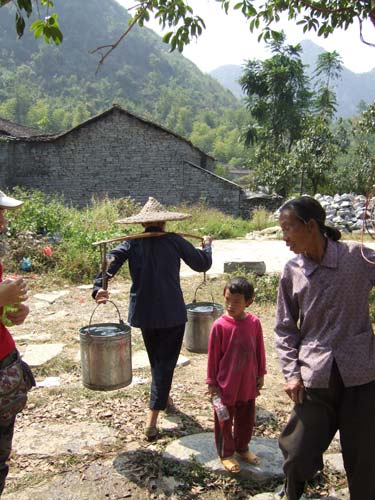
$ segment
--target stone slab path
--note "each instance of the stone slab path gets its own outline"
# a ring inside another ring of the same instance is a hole
[[[29,426],[22,432],[16,432],[14,437],[13,446],[14,451],[19,455],[57,456],[61,454],[71,453],[77,455],[84,454],[90,451],[94,451],[96,446],[111,445],[116,441],[116,432],[107,426],[96,423],[79,422],[75,422],[74,425],[60,424],[50,424],[36,423]]]
[[[19,350],[23,359],[32,367],[40,366],[48,362],[48,361],[61,354],[65,344],[61,343],[54,343],[52,344],[30,344],[26,346],[20,346]]]
[[[212,432],[189,435],[173,441],[166,448],[163,457],[182,461],[189,461],[193,455],[201,464],[217,473],[229,474],[225,469],[218,458],[214,443],[214,436]],[[260,481],[268,479],[282,479],[283,475],[282,467],[283,459],[280,449],[276,440],[259,437],[253,437],[251,444],[251,450],[258,455],[261,460],[260,464],[257,466],[241,462],[241,469],[240,476],[247,479],[251,478]]]

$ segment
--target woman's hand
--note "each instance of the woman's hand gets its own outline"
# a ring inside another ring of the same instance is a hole
[[[15,311],[6,311],[6,315],[10,322],[14,325],[18,325],[22,324],[29,313],[29,307],[24,304],[20,303],[18,304],[14,304],[14,307],[18,309]]]
[[[213,244],[212,243],[213,238],[211,236],[207,235],[205,235],[204,237],[203,235],[202,241],[202,245],[203,247],[208,244],[209,245]]]
[[[105,304],[109,298],[109,294],[108,290],[100,289],[99,289],[95,297],[95,301],[99,304]]]
[[[0,283],[0,306],[9,305],[13,305],[24,301],[28,299],[27,293],[27,289],[26,284],[23,278],[19,278],[14,280],[7,279]]]
[[[304,385],[302,380],[300,379],[293,379],[291,380],[286,382],[284,386],[285,391],[293,402],[296,404],[301,404],[303,403],[304,393]]]

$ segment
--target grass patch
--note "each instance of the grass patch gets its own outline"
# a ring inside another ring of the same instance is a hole
[[[61,356],[58,356],[45,363],[40,367],[32,368],[35,375],[39,377],[47,377],[58,376],[62,373],[79,374],[80,370],[79,363],[71,359],[65,358]]]
[[[65,203],[63,197],[55,195],[48,195],[36,190],[28,190],[16,187],[11,194],[24,201],[24,205],[15,211],[8,211],[7,216],[9,229],[7,243],[9,247],[6,257],[7,272],[17,272],[26,261],[31,273],[50,273],[55,279],[60,278],[78,281],[91,280],[100,268],[100,248],[92,246],[94,242],[110,239],[123,235],[138,233],[144,231],[140,225],[117,225],[115,221],[138,212],[142,207],[129,198],[113,199],[106,198],[102,199],[93,198],[89,206],[79,209]],[[166,230],[202,236],[209,233],[214,239],[243,237],[248,233],[274,224],[265,210],[261,209],[255,211],[251,220],[235,218],[201,204],[195,205],[182,205],[168,209],[191,214],[191,218],[183,221],[170,221]],[[197,239],[192,239],[192,244],[197,245]],[[124,271],[128,274],[127,267]]]

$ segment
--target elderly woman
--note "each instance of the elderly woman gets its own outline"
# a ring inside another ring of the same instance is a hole
[[[317,471],[323,468],[322,455],[339,429],[344,464],[347,476],[351,500],[375,500],[375,340],[369,316],[369,292],[375,282],[375,252],[354,242],[340,242],[341,233],[336,229],[325,225],[325,211],[316,199],[308,196],[303,196],[287,202],[281,207],[279,220],[284,240],[289,248],[297,255],[286,264],[280,279],[275,328],[276,347],[285,379],[285,391],[295,404],[289,420],[279,439],[279,444],[284,456],[285,487],[280,496],[289,500],[298,500],[303,493],[305,481],[312,478]]]
[[[132,326],[140,328],[151,365],[152,378],[150,400],[150,411],[144,433],[148,439],[156,438],[158,433],[157,422],[159,411],[165,409],[170,401],[169,395],[174,371],[181,348],[187,316],[185,305],[180,285],[180,265],[181,259],[194,270],[200,272],[207,271],[211,266],[211,238],[206,235],[203,239],[203,249],[196,249],[192,244],[176,233],[165,232],[166,221],[179,220],[190,217],[190,215],[167,211],[156,199],[150,197],[140,213],[116,222],[130,224],[140,223],[145,229],[145,233],[155,233],[155,237],[141,238],[123,242],[108,254],[109,267],[107,271],[108,279],[112,278],[128,259],[132,282],[130,296],[128,321]],[[102,273],[95,278],[93,296],[98,303],[105,302],[109,296],[108,291],[102,289]]]

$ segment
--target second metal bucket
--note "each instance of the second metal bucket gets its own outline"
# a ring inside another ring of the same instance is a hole
[[[131,327],[123,322],[120,316],[117,306],[114,304],[119,315],[119,323],[101,323],[91,324],[91,320],[96,308],[91,316],[89,325],[79,329],[80,335],[81,361],[83,385],[89,389],[106,391],[119,389],[129,385],[132,380],[131,343]]]
[[[185,346],[189,351],[197,353],[207,353],[209,336],[212,324],[223,312],[223,306],[214,302],[212,291],[211,292],[212,302],[197,302],[196,298],[198,289],[205,285],[206,285],[206,277],[204,274],[204,281],[196,288],[193,302],[186,305],[187,315],[187,322],[185,326],[184,339]]]

